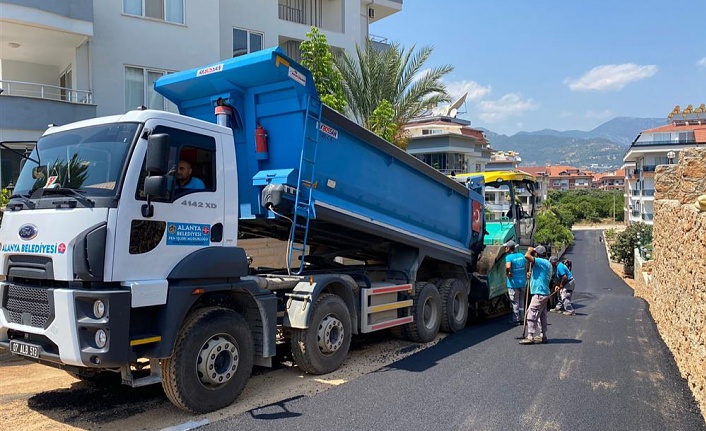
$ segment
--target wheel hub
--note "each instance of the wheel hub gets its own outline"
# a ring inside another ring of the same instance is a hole
[[[427,298],[424,303],[423,310],[423,324],[427,329],[431,329],[434,327],[435,323],[438,318],[437,313],[438,313],[437,309],[434,305],[434,302],[432,298]]]
[[[340,348],[344,341],[344,328],[342,322],[333,316],[329,315],[324,318],[319,326],[317,334],[318,343],[320,350],[324,353],[331,353],[336,351]]]
[[[200,381],[207,385],[221,385],[230,381],[238,368],[239,360],[238,350],[233,340],[226,336],[221,334],[213,337],[202,346],[197,363],[197,369]]]

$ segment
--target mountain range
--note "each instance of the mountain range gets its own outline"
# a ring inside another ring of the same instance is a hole
[[[666,120],[662,118],[647,118],[617,117],[602,124],[590,131],[573,130],[559,131],[552,129],[546,129],[530,132],[519,132],[511,136],[495,133],[489,130],[481,128],[484,132],[494,150],[519,152],[522,162],[519,166],[568,165],[586,169],[618,169],[622,164],[622,160],[630,145],[643,130],[658,127],[666,124]]]

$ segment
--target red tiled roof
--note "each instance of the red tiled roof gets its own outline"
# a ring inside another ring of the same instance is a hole
[[[704,129],[698,129],[694,130],[695,136],[695,141],[698,143],[706,143],[706,128],[702,128]]]
[[[664,132],[681,131],[702,130],[706,131],[706,125],[702,124],[703,125],[682,125],[669,124],[655,128],[646,130],[642,133],[653,133]]]

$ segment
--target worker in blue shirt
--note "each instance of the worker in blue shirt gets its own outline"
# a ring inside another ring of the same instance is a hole
[[[554,256],[550,258],[550,262],[555,270],[555,275],[554,275],[556,282],[555,290],[558,291],[560,296],[556,306],[551,310],[552,312],[563,313],[564,315],[573,316],[575,313],[571,301],[572,294],[575,287],[575,282],[572,273],[564,263],[559,261],[557,257]]]
[[[505,259],[506,265],[507,286],[509,298],[512,306],[513,314],[510,324],[515,325],[520,325],[522,321],[520,304],[526,284],[526,261],[524,255],[516,250],[516,244],[512,239],[504,244],[506,255]]]
[[[192,168],[190,163],[184,160],[179,160],[178,167],[176,173],[177,181],[176,186],[177,191],[188,189],[193,190],[203,190],[206,188],[204,182],[200,179],[196,177],[192,176]]]
[[[550,297],[549,285],[551,277],[552,269],[551,263],[545,258],[546,250],[544,246],[540,245],[535,248],[530,246],[524,256],[532,266],[532,270],[530,276],[530,292],[533,296],[527,311],[526,310],[527,329],[527,337],[519,342],[525,345],[532,344],[547,343],[547,303]]]

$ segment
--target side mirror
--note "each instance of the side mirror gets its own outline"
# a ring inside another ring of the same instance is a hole
[[[166,198],[168,194],[167,179],[165,176],[150,176],[145,178],[144,185],[144,191],[146,195],[155,198]]]
[[[152,134],[148,139],[148,144],[146,156],[146,170],[152,175],[161,176],[167,174],[168,168],[170,145],[170,136],[167,134]]]

